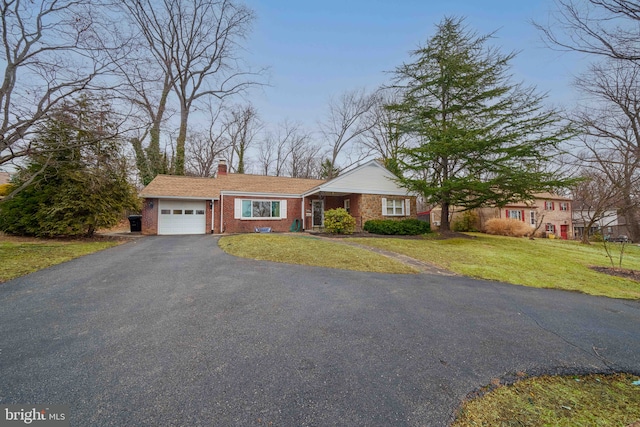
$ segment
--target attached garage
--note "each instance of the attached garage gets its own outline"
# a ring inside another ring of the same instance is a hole
[[[160,199],[158,210],[158,234],[163,235],[202,234],[206,234],[206,202],[201,200],[196,201],[190,200],[178,200]]]

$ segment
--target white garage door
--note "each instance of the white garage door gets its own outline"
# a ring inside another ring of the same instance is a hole
[[[166,200],[159,200],[158,234],[163,235],[192,234],[206,234],[206,202],[202,201]]]

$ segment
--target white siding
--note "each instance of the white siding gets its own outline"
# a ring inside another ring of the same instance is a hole
[[[373,194],[403,195],[407,194],[406,190],[398,185],[394,180],[395,176],[383,167],[372,162],[366,164],[332,180],[321,186],[321,191],[328,192],[362,193]]]

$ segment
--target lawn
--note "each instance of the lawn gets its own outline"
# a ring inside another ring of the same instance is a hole
[[[589,245],[584,245],[577,242],[547,239],[530,240],[525,238],[513,238],[473,233],[471,238],[456,238],[443,240],[431,239],[361,238],[347,239],[354,242],[407,255],[417,259],[435,264],[459,274],[472,277],[541,288],[552,288],[583,292],[588,294],[630,299],[640,299],[640,283],[635,281],[612,276],[591,270],[588,266],[611,266],[601,243]],[[622,268],[640,270],[640,247],[633,245],[626,245]]]
[[[0,278],[0,283],[30,273],[85,255],[117,245],[121,242],[113,241],[70,241],[35,239],[16,238],[5,236],[0,236]]]
[[[219,241],[219,246],[226,252],[232,255],[247,258],[286,263],[316,266],[350,270],[386,273],[418,273],[415,269],[387,257],[362,249],[323,240],[309,236],[297,236],[270,234],[245,234],[223,237]]]
[[[626,426],[640,420],[640,377],[627,374],[613,375],[557,376],[547,376],[525,379],[509,386],[500,386],[480,398],[466,402],[460,410],[453,427],[486,426]]]

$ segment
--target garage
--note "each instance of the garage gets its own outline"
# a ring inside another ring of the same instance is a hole
[[[162,199],[159,201],[158,220],[158,234],[163,235],[198,234],[206,234],[206,201],[180,200],[172,200]]]

